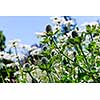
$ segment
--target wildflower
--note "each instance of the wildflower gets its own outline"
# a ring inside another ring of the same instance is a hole
[[[1,53],[0,51],[0,58],[3,59],[11,60],[11,55],[7,53],[2,51]]]
[[[55,32],[61,29],[61,26],[59,25],[55,25],[54,28],[54,32]]]
[[[74,21],[72,20],[68,20],[70,21],[66,21],[65,25],[66,23],[66,26],[70,25],[74,25]]]
[[[36,32],[35,34],[38,36],[45,36],[46,34],[46,32]]]
[[[15,65],[15,63],[11,63],[6,65],[8,67],[14,67]]]
[[[74,30],[77,24],[75,19],[74,19],[69,16],[64,16],[65,21],[66,20],[64,24],[67,26],[69,26],[71,30]]]
[[[69,49],[68,54],[69,57],[73,55],[73,51],[70,51]]]
[[[22,41],[18,39],[14,39],[16,40],[11,40],[9,41],[9,45],[11,48],[14,47],[18,47],[20,42]]]
[[[10,54],[11,59],[13,62],[16,58],[16,55],[12,54]]]
[[[41,48],[38,48],[30,52],[31,55],[39,54],[41,52]]]
[[[27,57],[23,54],[20,54],[16,55],[17,60],[19,57],[20,60],[24,60],[25,57]]]
[[[16,70],[20,69],[17,67],[19,67],[19,63],[18,62],[14,62],[12,63],[6,64],[6,67],[11,68],[9,67],[14,68],[16,68]]]
[[[5,53],[4,52],[0,52],[0,58],[3,59],[5,55]]]
[[[10,80],[7,76],[4,80],[8,83],[9,82],[10,84]]]
[[[21,75],[20,71],[16,71],[14,74],[14,76]]]
[[[55,25],[62,25],[60,24],[64,23],[65,19],[64,21],[64,18],[57,16],[52,17],[50,18],[53,22]]]
[[[72,38],[72,31],[70,31],[70,32],[65,35],[69,38]]]
[[[29,50],[30,52],[37,49],[39,47],[35,46],[32,46]]]

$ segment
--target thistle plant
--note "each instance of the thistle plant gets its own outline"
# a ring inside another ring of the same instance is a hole
[[[54,24],[53,25],[55,26],[48,25],[46,26],[46,30],[44,35],[41,35],[41,44],[46,46],[47,48],[46,50],[42,50],[42,53],[41,53],[45,58],[45,60],[43,61],[38,65],[39,67],[42,71],[46,71],[48,79],[48,82],[52,82],[52,83],[56,82],[65,83],[77,83],[82,82],[82,83],[86,82],[86,83],[90,82],[94,83],[95,82],[100,82],[100,75],[99,56],[99,45],[98,45],[100,41],[99,42],[100,36],[99,34],[100,30],[100,25],[98,22],[92,23],[85,23],[84,30],[81,30],[83,29],[77,27],[77,24],[75,20],[69,16],[66,16],[62,17],[55,17],[51,18]],[[54,30],[53,28],[54,26]]]
[[[9,50],[10,52],[5,51],[4,48],[0,51],[0,82],[9,83],[99,83],[100,81],[100,25],[99,21],[88,23],[83,23],[82,26],[78,27],[76,21],[76,20],[69,16],[60,16],[56,17],[52,17],[50,18],[53,23],[50,25],[46,25],[45,30],[44,32],[36,32],[37,37],[41,40],[39,44],[33,44],[32,46],[24,44],[23,45],[19,39],[11,40],[9,46]]]

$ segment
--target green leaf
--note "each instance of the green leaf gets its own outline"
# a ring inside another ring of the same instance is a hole
[[[86,31],[89,33],[91,33],[91,26],[89,25],[86,26]]]

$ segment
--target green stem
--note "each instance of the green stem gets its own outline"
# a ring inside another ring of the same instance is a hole
[[[85,62],[89,68],[89,64],[85,55],[82,49],[81,44],[79,44],[79,47],[85,60]]]
[[[67,59],[76,64],[76,66],[78,66],[82,69],[88,74],[89,72],[82,67],[76,62],[75,62],[62,52],[59,48],[55,42],[52,37],[51,37],[56,47],[62,55],[66,57]],[[79,47],[84,57],[85,61],[85,62],[87,65],[88,66],[89,65],[85,55],[80,44],[79,43]],[[79,51],[78,50],[78,52],[79,52]]]
[[[95,60],[94,51],[92,47],[92,52],[91,52],[93,60],[92,61],[92,66],[94,66],[95,62]],[[90,34],[91,38],[91,39],[93,43],[93,37],[91,33]]]
[[[4,80],[2,74],[1,75],[2,83],[4,83]]]
[[[59,48],[55,42],[53,38],[52,39],[55,45],[59,52],[69,60],[71,60],[73,63],[74,61],[64,54]]]
[[[15,46],[15,53],[17,57],[18,62],[20,65],[21,68],[22,66],[22,65],[19,58],[17,48]]]
[[[6,70],[8,77],[9,78],[10,78],[10,74],[6,66],[4,66]]]
[[[48,72],[47,71],[47,76],[49,80],[50,83],[52,83],[52,81]]]
[[[38,81],[34,78],[30,72],[28,72],[28,73],[32,79],[32,83],[38,83]]]
[[[54,80],[52,74],[50,72],[50,76],[52,81],[50,82],[54,83]]]
[[[23,67],[21,63],[18,55],[17,48],[15,46],[15,51],[17,58],[19,65],[21,74],[22,76],[22,80],[23,78],[23,72],[21,68]]]

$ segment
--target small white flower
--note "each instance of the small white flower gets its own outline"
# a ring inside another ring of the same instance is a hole
[[[65,19],[59,16],[55,16],[50,18],[53,22],[53,23],[57,25],[61,25],[61,24],[66,22],[64,22],[65,20]]]
[[[4,52],[0,52],[0,58],[3,59],[5,55],[5,53]]]
[[[4,80],[8,82],[10,82],[10,80],[7,76]]]
[[[18,58],[18,56],[20,60],[23,60],[26,56],[23,54],[19,54],[15,57]]]
[[[90,83],[94,81],[91,79],[87,81],[89,82],[87,83]]]
[[[3,59],[11,60],[11,58],[10,54],[9,54],[5,52],[0,52],[0,58]]]
[[[72,32],[71,30],[68,34],[67,32],[68,39],[69,37],[72,38]]]
[[[72,20],[68,20],[67,22],[66,20],[64,24],[67,26],[69,25],[73,25],[75,22]]]
[[[38,49],[37,48],[37,46],[33,46],[28,50],[31,51]]]
[[[16,66],[15,65],[14,63],[10,63],[10,64],[5,65],[8,67]]]
[[[8,60],[11,60],[11,55],[7,53],[6,52],[4,58]]]
[[[8,67],[13,67],[14,69],[15,66],[19,66],[19,63],[18,62],[14,62],[6,65]]]
[[[55,32],[61,29],[61,26],[59,25],[55,25],[54,28],[54,32]]]
[[[14,54],[11,55],[11,60],[14,61],[19,60],[17,59],[22,60],[26,57],[24,54],[22,54],[12,55]]]
[[[38,36],[45,36],[46,34],[46,32],[36,32],[35,34]]]
[[[60,47],[63,45],[61,43],[57,43],[57,46]]]
[[[14,61],[16,59],[16,55],[12,54],[10,54],[11,59],[10,60]]]
[[[100,46],[100,42],[96,42],[97,46]]]
[[[96,56],[96,59],[100,59],[100,56]]]
[[[73,55],[73,51],[70,51],[69,49],[68,54],[69,57]]]
[[[21,71],[16,71],[14,74],[14,76],[22,74],[19,72]]]
[[[41,52],[41,48],[38,48],[30,52],[31,55],[39,54]]]
[[[10,48],[15,47],[19,46],[19,43],[22,41],[18,39],[14,39],[16,40],[10,40],[9,43],[9,47],[12,47]]]

